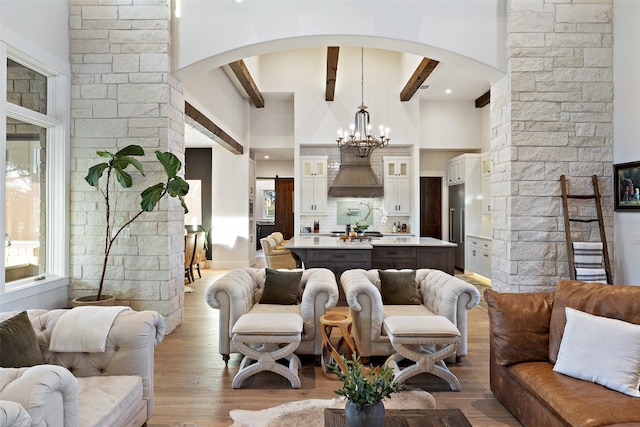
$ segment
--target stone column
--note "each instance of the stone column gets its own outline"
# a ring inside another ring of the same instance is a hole
[[[569,277],[559,178],[563,174],[567,176],[572,194],[592,194],[591,175],[598,175],[610,253],[612,257],[613,224],[612,173],[613,145],[612,1],[511,0],[508,4],[507,43],[508,71],[506,77],[492,86],[491,115],[493,164],[492,171],[492,192],[494,211],[492,217],[492,288],[507,292],[539,292],[555,288],[559,279]],[[596,224],[575,228],[575,240],[599,240]],[[594,202],[581,204],[576,211],[582,216],[595,216]]]
[[[70,0],[70,59],[72,71],[71,121],[71,273],[70,297],[94,294],[98,284],[104,255],[104,234],[105,226],[104,201],[100,193],[83,180],[88,168],[99,161],[96,150],[114,152],[131,144],[142,145],[146,154],[142,159],[146,177],[133,172],[134,184],[130,191],[117,190],[122,196],[116,201],[117,221],[125,220],[139,210],[140,192],[148,186],[164,180],[161,166],[156,160],[154,151],[170,151],[184,161],[184,102],[181,85],[171,74],[171,11],[168,0]],[[164,315],[168,332],[181,324],[183,319],[183,257],[184,243],[183,212],[177,199],[163,199],[154,212],[145,213],[130,226],[130,238],[119,238],[111,253],[104,292],[116,296],[120,302],[138,310],[155,310]]]

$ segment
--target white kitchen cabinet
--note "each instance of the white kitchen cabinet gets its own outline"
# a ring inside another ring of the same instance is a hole
[[[471,272],[487,278],[491,280],[491,240],[489,239],[477,237],[472,235],[468,235],[466,243],[467,251],[466,268],[467,272]]]
[[[385,209],[388,215],[410,215],[411,211],[411,199],[410,182],[409,178],[385,178],[384,182],[385,190],[384,203]]]
[[[448,185],[454,185],[461,184],[465,182],[465,159],[463,156],[459,156],[449,161],[447,171],[447,179]]]
[[[490,176],[488,177],[482,177],[482,215],[491,215],[491,180]]]
[[[401,215],[405,216],[411,214],[411,158],[407,156],[383,156],[384,178],[384,207],[388,215]]]
[[[301,214],[326,214],[327,208],[327,156],[300,156],[301,166]]]
[[[483,177],[490,176],[491,174],[491,166],[492,168],[491,159],[491,152],[486,152],[481,154],[481,165],[482,175]]]
[[[410,170],[411,158],[407,156],[383,156],[384,174],[384,178],[403,178],[410,178]]]
[[[482,215],[491,215],[491,152],[481,154],[482,187]]]

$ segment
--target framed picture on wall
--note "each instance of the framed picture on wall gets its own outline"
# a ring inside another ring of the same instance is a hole
[[[614,165],[614,207],[616,211],[640,211],[640,161],[636,161]]]

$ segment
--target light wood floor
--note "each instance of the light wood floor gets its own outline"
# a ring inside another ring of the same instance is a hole
[[[195,292],[185,294],[185,322],[155,348],[155,411],[148,427],[174,426],[178,423],[190,422],[202,427],[229,426],[233,423],[228,414],[231,409],[260,410],[287,402],[312,398],[329,399],[337,396],[333,391],[338,388],[338,383],[323,376],[319,365],[313,357],[302,358],[303,366],[299,373],[302,384],[300,389],[291,389],[287,380],[271,372],[260,373],[246,380],[242,389],[231,389],[231,383],[241,360],[240,355],[232,355],[229,366],[225,366],[217,350],[218,332],[218,312],[207,305],[204,296],[206,288],[225,271],[202,270],[203,277],[191,284]],[[448,366],[461,382],[462,392],[452,392],[444,381],[426,374],[409,379],[407,385],[421,388],[433,394],[439,408],[460,408],[473,426],[517,426],[521,425],[493,396],[489,388],[489,375],[488,318],[484,309],[476,308],[469,312],[469,354],[462,362]],[[375,363],[384,361],[371,360]]]

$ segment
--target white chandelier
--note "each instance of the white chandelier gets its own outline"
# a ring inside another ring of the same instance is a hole
[[[363,52],[363,48],[361,48],[361,104],[358,111],[355,114],[355,122],[349,126],[349,131],[343,131],[341,127],[338,131],[338,135],[337,142],[340,149],[343,150],[350,149],[357,157],[369,157],[376,148],[382,148],[387,147],[390,139],[389,134],[389,128],[385,128],[381,124],[379,128],[380,134],[379,138],[374,137],[372,133],[369,114],[366,110],[367,106],[364,105]]]

